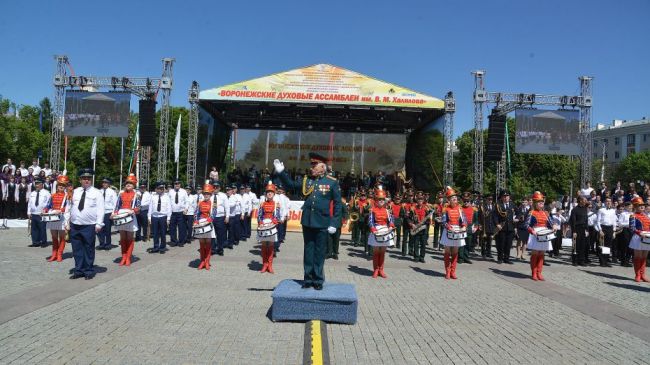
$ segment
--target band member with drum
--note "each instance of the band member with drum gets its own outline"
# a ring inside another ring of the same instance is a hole
[[[102,180],[102,189],[100,190],[104,203],[104,207],[103,226],[101,231],[97,236],[99,242],[97,249],[102,250],[110,250],[112,247],[111,230],[112,232],[112,222],[110,218],[114,211],[117,203],[117,194],[111,187],[112,180],[105,176]]]
[[[281,218],[281,203],[275,200],[276,187],[270,180],[265,190],[265,199],[260,205],[258,212],[258,241],[261,245],[261,251],[263,266],[260,273],[268,272],[274,274],[273,263],[275,244],[278,238],[278,233],[277,226],[280,222]]]
[[[210,262],[212,247],[212,239],[216,237],[215,232],[211,225],[213,213],[214,205],[211,199],[215,188],[211,184],[206,183],[203,188],[202,200],[197,204],[193,226],[195,231],[196,232],[197,228],[207,226],[209,229],[205,232],[201,233],[195,233],[194,237],[199,239],[200,265],[199,263],[198,270],[204,269],[210,270]]]
[[[171,201],[168,195],[164,193],[165,187],[165,182],[155,182],[155,192],[151,197],[151,203],[148,215],[148,220],[151,227],[151,233],[153,237],[153,248],[149,250],[149,253],[159,253],[163,254],[167,251],[166,244],[166,233],[171,217]]]
[[[445,279],[457,279],[456,272],[459,248],[465,246],[466,229],[467,221],[461,208],[458,203],[458,196],[454,189],[448,186],[445,193],[449,205],[445,209],[442,220],[444,227],[441,241],[444,246]]]
[[[629,248],[634,250],[633,264],[635,273],[635,281],[638,282],[642,281],[646,282],[650,281],[645,275],[648,253],[650,250],[650,218],[645,214],[645,210],[649,208],[644,205],[643,199],[639,197],[636,197],[631,200],[636,212],[630,217],[630,228],[632,231],[632,237],[630,241]]]
[[[496,228],[495,230],[496,242],[498,257],[498,263],[513,264],[510,260],[510,253],[515,232],[515,223],[519,222],[515,217],[515,207],[510,201],[510,193],[506,190],[501,190],[499,194],[499,200],[501,201],[496,204],[494,212],[492,216],[492,221]]]
[[[36,179],[34,183],[35,190],[31,192],[27,209],[28,219],[31,219],[31,235],[32,245],[29,247],[36,247],[40,246],[44,247],[47,243],[47,238],[46,223],[42,221],[41,215],[43,211],[49,204],[51,195],[48,191],[43,189],[43,181],[40,179]]]
[[[369,216],[369,229],[372,234],[369,237],[368,244],[373,247],[373,278],[377,278],[378,275],[384,278],[388,278],[384,271],[384,265],[386,249],[395,245],[394,234],[395,225],[392,214],[386,205],[386,193],[380,186],[375,192],[374,205],[370,211]]]
[[[115,209],[111,217],[114,226],[116,226],[120,234],[120,242],[122,257],[119,266],[130,266],[135,242],[135,232],[138,230],[136,216],[139,212],[140,208],[140,200],[134,189],[137,182],[134,174],[130,174],[127,178],[124,184],[124,190],[119,195]],[[119,223],[119,218],[125,219],[126,223]]]
[[[51,195],[50,203],[46,209],[47,214],[55,214],[59,216],[59,220],[50,222],[47,223],[47,229],[50,230],[52,238],[52,254],[48,261],[51,262],[53,261],[62,262],[62,254],[65,248],[66,230],[69,230],[69,220],[70,216],[69,212],[70,206],[70,197],[67,193],[66,186],[69,182],[69,178],[64,175],[59,175],[57,181],[56,192]]]
[[[95,252],[95,245],[96,234],[100,232],[104,223],[104,201],[102,193],[91,185],[94,173],[92,169],[86,168],[80,170],[79,174],[81,186],[75,189],[72,198],[72,204],[70,212],[70,235],[69,235],[74,257],[75,265],[71,279],[75,279],[83,277],[87,280],[92,279],[95,274],[94,264]]]
[[[341,209],[341,192],[337,179],[327,176],[326,158],[315,153],[309,153],[311,165],[311,178],[306,176],[301,183],[292,181],[284,169],[284,164],[278,160],[274,160],[275,170],[285,187],[297,191],[301,191],[304,198],[301,221],[304,241],[304,255],[303,259],[304,273],[304,281],[301,287],[306,288],[312,287],[317,290],[321,290],[325,279],[324,272],[324,264],[327,247],[328,234],[336,233],[337,225],[340,221]],[[330,211],[330,204],[333,200],[334,207]]]
[[[544,258],[546,251],[552,250],[552,242],[557,227],[553,227],[551,220],[544,208],[545,197],[537,190],[532,196],[533,207],[534,209],[528,216],[526,222],[528,233],[527,247],[532,251],[530,260],[530,264],[532,276],[532,280],[536,280],[545,281],[542,275]],[[544,234],[544,239],[541,238]]]

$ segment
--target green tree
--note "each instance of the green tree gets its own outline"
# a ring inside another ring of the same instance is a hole
[[[616,180],[623,182],[633,182],[639,180],[650,182],[650,151],[646,151],[641,153],[636,153],[628,155],[621,161],[616,170]]]

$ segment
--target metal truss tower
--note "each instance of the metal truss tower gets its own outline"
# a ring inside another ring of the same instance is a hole
[[[484,79],[485,71],[473,71],[475,85],[474,94],[474,118],[475,124],[474,145],[474,189],[483,193],[483,129],[482,125],[483,117],[483,103],[493,103],[499,115],[504,115],[522,107],[532,107],[536,105],[556,106],[560,108],[572,107],[580,109],[581,134],[580,138],[581,144],[581,181],[582,185],[591,180],[592,160],[591,116],[592,99],[591,88],[592,77],[586,76],[580,77],[581,95],[577,96],[536,94],[532,93],[515,93],[489,92],[485,91]],[[505,149],[502,153],[501,161],[497,162],[496,181],[496,192],[507,186],[507,165]]]
[[[453,153],[454,141],[453,137],[454,125],[454,116],[456,108],[455,99],[452,92],[450,90],[444,99],[445,105],[445,115],[444,136],[445,140],[444,161],[444,171],[443,184],[444,182],[443,191],[446,186],[453,186],[453,176],[454,158]]]
[[[483,154],[484,150],[483,145],[483,106],[486,101],[486,94],[484,86],[484,78],[485,72],[481,70],[478,70],[471,73],[474,75],[474,92],[473,96],[474,108],[474,148],[473,171],[473,189],[483,194]]]
[[[580,127],[582,147],[581,164],[581,188],[585,186],[586,182],[591,182],[592,174],[592,155],[593,146],[591,128],[592,85],[593,77],[584,76],[579,77],[581,94],[580,106]]]
[[[161,111],[159,137],[157,151],[158,151],[157,168],[157,178],[161,181],[166,181],[167,177],[167,150],[170,119],[170,97],[173,81],[173,65],[176,59],[172,58],[163,58],[163,71],[160,84],[160,88],[162,92]]]
[[[193,81],[189,93],[190,112],[189,115],[188,138],[187,175],[187,181],[189,185],[193,186],[197,184],[196,175],[197,153],[198,122],[199,83],[197,81]]]
[[[51,135],[50,154],[49,158],[51,170],[60,171],[59,167],[60,160],[61,142],[63,129],[64,107],[64,102],[66,82],[68,78],[67,68],[68,62],[68,57],[65,55],[55,55],[54,57],[56,61],[56,69],[53,82],[55,89],[54,106],[52,116]]]

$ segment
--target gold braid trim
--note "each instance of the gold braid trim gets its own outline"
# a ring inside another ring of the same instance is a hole
[[[302,188],[302,194],[305,196],[309,196],[313,191],[315,186],[313,184],[307,191],[307,186],[306,188],[307,182],[307,176],[305,175],[303,179]]]

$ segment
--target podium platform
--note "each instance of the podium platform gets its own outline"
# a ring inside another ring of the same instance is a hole
[[[312,288],[306,289],[301,288],[302,280],[287,279],[280,282],[273,291],[272,298],[271,320],[276,321],[300,321],[321,320],[327,322],[350,324],[356,323],[357,315],[358,300],[355,287],[349,284],[324,282],[323,289],[319,291]]]

